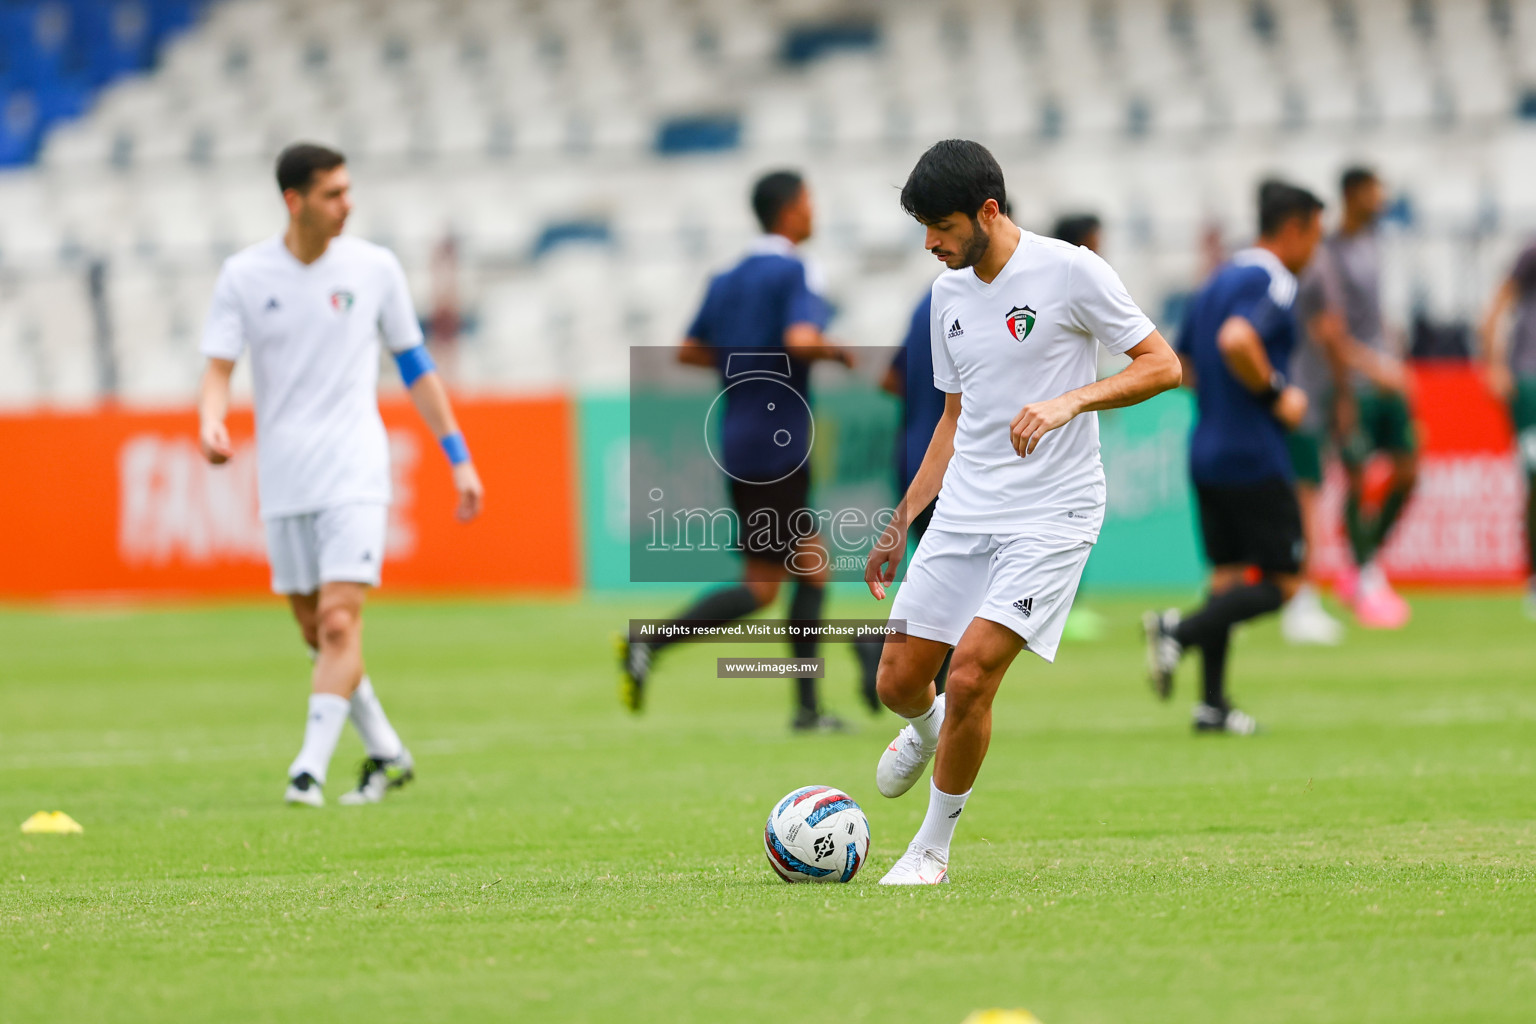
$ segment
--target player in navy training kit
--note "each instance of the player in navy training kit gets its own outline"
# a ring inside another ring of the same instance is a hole
[[[1155,691],[1163,699],[1170,697],[1173,675],[1185,647],[1201,647],[1205,690],[1193,716],[1196,730],[1250,735],[1257,728],[1253,717],[1230,706],[1224,688],[1230,628],[1243,621],[1278,610],[1300,585],[1305,546],[1286,434],[1300,423],[1306,411],[1306,395],[1285,378],[1298,330],[1293,309],[1299,272],[1306,267],[1321,235],[1321,201],[1309,191],[1269,180],[1259,190],[1260,239],[1219,268],[1191,302],[1178,345],[1185,367],[1184,381],[1198,392],[1198,420],[1190,442],[1190,470],[1197,492],[1202,535],[1212,572],[1206,605],[1183,618],[1176,610],[1145,614],[1149,676]]]
[[[809,457],[812,434],[809,395],[810,362],[825,359],[852,365],[847,351],[827,341],[822,334],[831,313],[810,267],[799,257],[797,246],[812,235],[813,212],[808,191],[800,175],[782,170],[763,177],[754,188],[752,203],[764,231],[738,265],[714,278],[678,355],[682,363],[719,370],[723,378],[725,402],[718,463],[725,474],[738,518],[745,564],[742,582],[708,592],[678,616],[677,622],[723,622],[738,619],[772,603],[787,576],[796,580],[788,618],[796,624],[821,623],[828,562],[807,503],[810,487]],[[622,699],[631,710],[640,711],[653,657],[666,646],[667,641],[625,642],[621,645]],[[798,730],[841,730],[844,723],[821,712],[815,678],[797,679],[797,710],[791,725]],[[866,690],[872,700],[878,652],[855,647],[865,664]],[[819,644],[814,638],[795,640],[791,645],[796,658],[814,657]],[[819,564],[815,571],[802,571],[790,563],[798,553],[800,565]]]

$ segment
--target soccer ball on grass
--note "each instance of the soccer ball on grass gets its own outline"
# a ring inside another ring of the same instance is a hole
[[[867,856],[870,839],[869,825],[864,814],[855,801],[842,791],[826,786],[809,786],[795,790],[780,800],[770,812],[764,831],[765,850],[771,867],[785,882],[847,882],[853,879]]]

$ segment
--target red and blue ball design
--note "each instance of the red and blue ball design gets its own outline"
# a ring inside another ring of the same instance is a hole
[[[848,882],[854,878],[868,854],[870,835],[867,819],[857,803],[843,791],[827,786],[807,786],[793,791],[778,802],[769,815],[764,832],[764,846],[771,867],[785,882]]]

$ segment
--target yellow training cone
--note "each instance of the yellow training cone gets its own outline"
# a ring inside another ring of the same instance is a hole
[[[1015,1010],[989,1009],[976,1011],[966,1018],[963,1024],[1040,1024],[1040,1020],[1027,1010]]]
[[[38,811],[21,824],[21,830],[25,833],[72,834],[83,833],[83,827],[69,815],[62,811],[47,812]]]

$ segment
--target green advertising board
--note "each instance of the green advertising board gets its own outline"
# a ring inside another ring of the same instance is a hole
[[[1196,537],[1192,496],[1186,469],[1187,438],[1194,412],[1191,397],[1183,391],[1163,395],[1139,406],[1098,414],[1109,499],[1104,529],[1085,573],[1085,585],[1093,589],[1186,587],[1198,583],[1204,572]],[[591,590],[611,591],[640,586],[630,582],[630,511],[631,407],[626,394],[590,394],[578,400],[584,584]],[[876,507],[894,502],[892,456],[899,413],[894,400],[862,390],[819,393],[815,404],[819,432],[810,457],[817,486],[811,503],[819,507]],[[683,391],[670,398],[647,395],[644,416],[688,430],[700,420],[700,395]],[[677,487],[724,501],[724,484],[719,474],[680,465],[672,468]],[[720,554],[722,572],[732,573],[733,556]],[[692,590],[697,584],[678,583],[669,587]],[[645,590],[669,586],[647,582]]]

